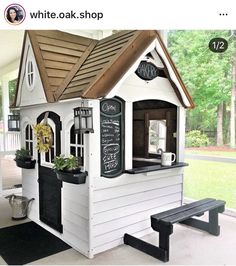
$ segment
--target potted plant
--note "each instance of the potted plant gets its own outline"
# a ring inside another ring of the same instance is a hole
[[[79,158],[72,155],[68,156],[70,157],[65,157],[64,155],[60,155],[55,158],[53,162],[53,167],[57,175],[57,178],[65,182],[76,184],[81,184],[85,183],[87,174],[87,172],[81,172],[80,168],[81,164],[81,160],[82,161],[80,157]]]
[[[21,168],[30,169],[36,168],[35,167],[36,160],[32,160],[32,156],[30,155],[30,151],[23,148],[19,149],[21,150],[16,150],[15,157],[16,165]]]

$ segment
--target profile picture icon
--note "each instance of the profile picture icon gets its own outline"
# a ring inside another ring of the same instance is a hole
[[[12,25],[17,25],[21,24],[24,20],[26,15],[25,10],[21,5],[17,4],[12,4],[6,7],[4,15],[7,22]]]

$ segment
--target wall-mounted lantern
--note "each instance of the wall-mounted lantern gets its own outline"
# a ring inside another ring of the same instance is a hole
[[[75,133],[93,133],[94,131],[93,127],[93,123],[92,108],[88,107],[76,107],[78,108],[74,108],[74,121]]]
[[[8,115],[8,131],[20,131],[20,115],[18,114],[10,114],[12,115]]]

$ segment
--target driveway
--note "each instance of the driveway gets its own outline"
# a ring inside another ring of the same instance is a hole
[[[236,163],[236,158],[223,157],[213,156],[206,155],[190,154],[185,154],[185,158],[188,159],[204,160],[220,162],[229,163]]]

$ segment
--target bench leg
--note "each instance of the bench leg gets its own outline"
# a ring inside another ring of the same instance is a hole
[[[167,256],[169,261],[169,248],[170,248],[169,246],[170,236],[173,232],[173,225],[168,226],[160,225],[158,229],[159,235],[159,247],[162,249],[167,251]]]
[[[213,235],[218,236],[220,233],[220,227],[218,221],[218,210],[216,209],[209,211],[209,228],[208,232]]]
[[[167,251],[151,244],[146,242],[142,240],[132,236],[128,234],[125,234],[124,237],[124,243],[133,247],[134,248],[139,250],[160,260],[164,262],[166,262],[169,260],[169,256],[167,255]]]
[[[224,210],[224,206],[222,206],[209,211],[209,221],[207,222],[192,218],[190,218],[180,222],[179,223],[187,225],[198,229],[203,230],[213,235],[218,236],[219,236],[220,232],[220,228],[219,223],[218,214],[223,212]]]

